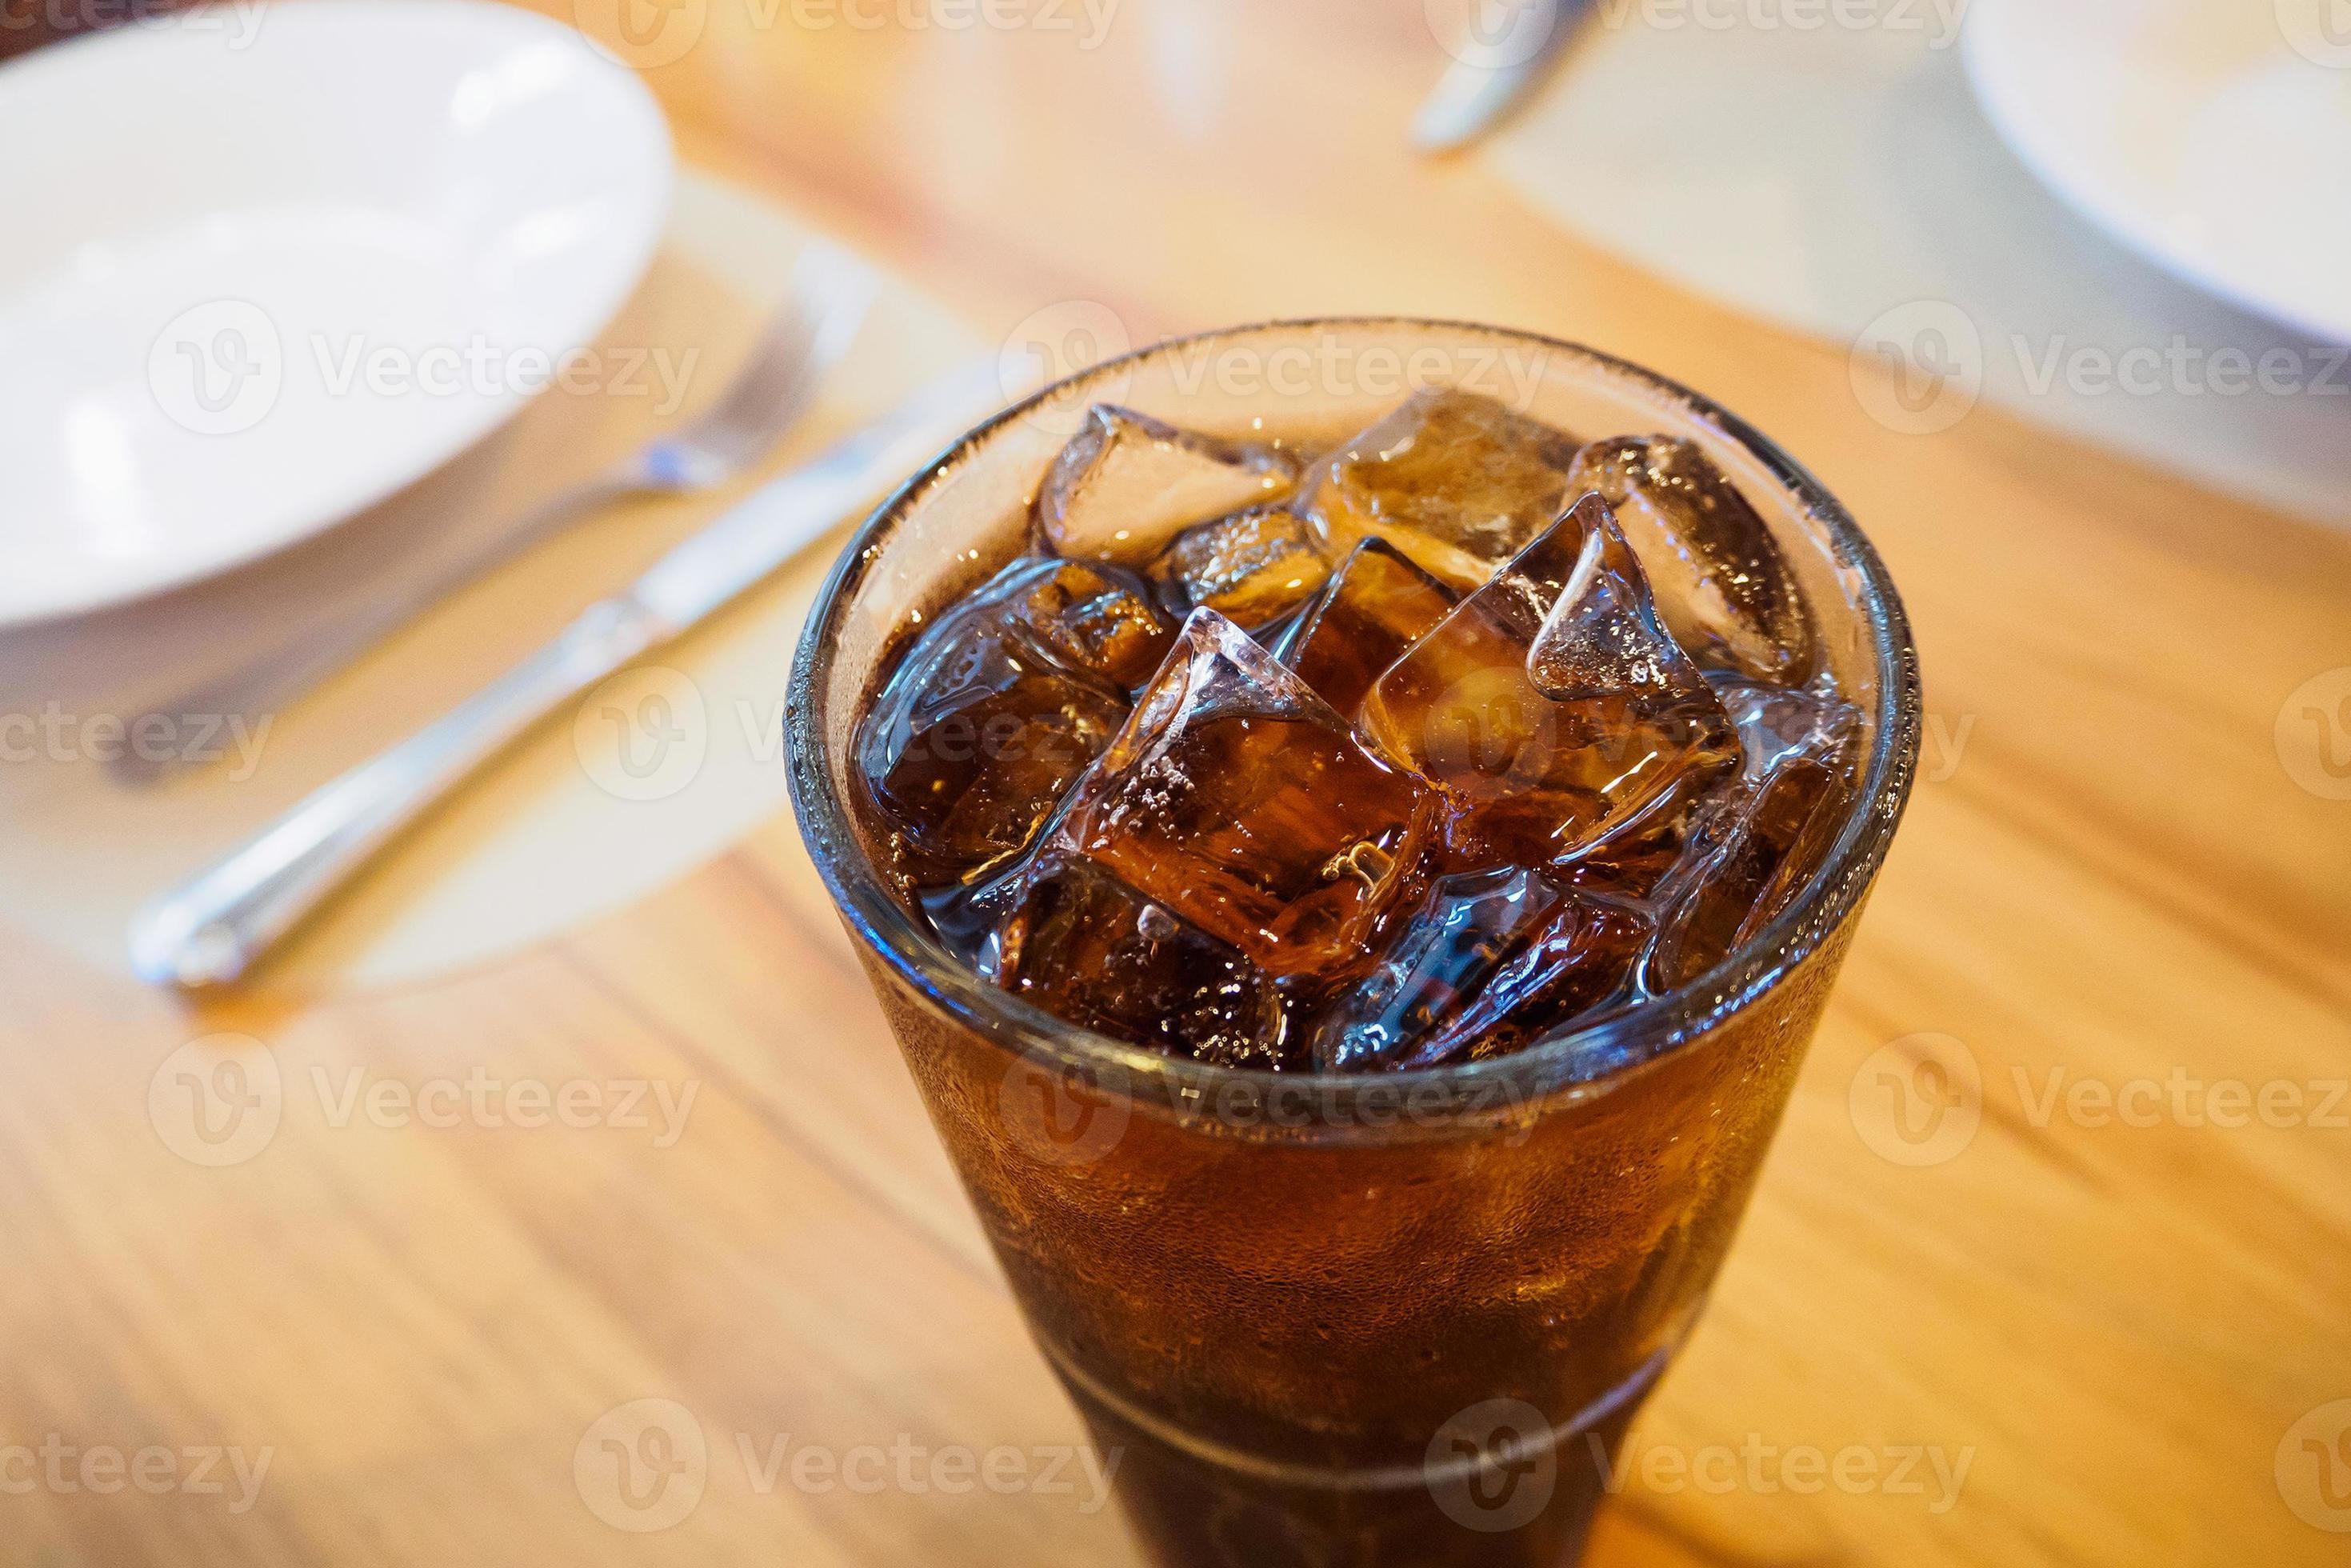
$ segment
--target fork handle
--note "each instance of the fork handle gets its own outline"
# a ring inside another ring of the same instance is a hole
[[[578,695],[670,635],[674,628],[637,601],[623,596],[591,606],[553,642],[415,736],[323,786],[228,855],[146,905],[131,922],[130,946],[135,970],[152,983],[195,988],[233,982],[399,831],[437,802],[452,787],[568,699]]]

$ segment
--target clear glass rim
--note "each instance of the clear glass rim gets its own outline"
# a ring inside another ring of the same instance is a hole
[[[1032,1061],[1120,1073],[1139,1100],[1153,1088],[1191,1105],[1224,1090],[1274,1096],[1310,1083],[1319,1094],[1467,1094],[1484,1103],[1541,1095],[1620,1078],[1707,1034],[1771,988],[1817,950],[1865,898],[1906,806],[1915,771],[1920,720],[1920,672],[1907,614],[1880,558],[1840,501],[1778,444],[1711,399],[1634,363],[1560,338],[1475,323],[1398,315],[1272,319],[1166,340],[1088,368],[1008,406],[965,434],[885,499],[849,540],[811,608],[794,661],[786,718],[790,790],[803,835],[818,870],[853,932],[902,978],[960,1024]],[[1839,566],[1855,574],[1879,677],[1872,747],[1858,798],[1829,855],[1788,909],[1723,962],[1666,996],[1587,1024],[1571,1026],[1520,1051],[1482,1061],[1381,1074],[1280,1074],[1174,1058],[1071,1024],[987,983],[947,951],[894,896],[862,844],[848,808],[834,787],[824,707],[840,623],[887,537],[937,486],[984,452],[998,431],[1049,401],[1162,354],[1274,331],[1409,329],[1505,340],[1562,354],[1669,399],[1759,460],[1822,531]]]

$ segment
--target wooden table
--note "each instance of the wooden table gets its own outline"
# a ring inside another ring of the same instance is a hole
[[[677,0],[700,42],[649,73],[692,159],[758,187],[893,262],[997,335],[1059,301],[1107,304],[1136,336],[1282,314],[1397,310],[1487,319],[1583,339],[1708,390],[1801,453],[1865,521],[1905,589],[1923,643],[1931,724],[1923,780],[1708,1320],[1635,1432],[1633,1469],[1594,1545],[1599,1563],[2314,1564],[2351,1561],[2350,1474],[2351,1295],[2351,817],[2349,692],[2351,655],[2351,542],[2056,441],[1985,410],[1933,438],[1891,434],[1856,403],[1844,351],[1770,330],[1659,284],[1533,216],[1474,162],[1415,162],[1399,134],[1438,57],[1413,0],[1123,0],[1094,49],[1077,31],[846,26],[900,7]],[[1113,1513],[1047,1485],[1035,1450],[1073,1443],[1076,1424],[1029,1346],[788,820],[630,913],[488,972],[410,993],[316,1006],[264,995],[203,1012],[73,969],[26,939],[0,946],[0,1562],[41,1564],[1110,1564],[1134,1560]],[[165,1147],[148,1107],[159,1065],[192,1037],[224,1029],[265,1040],[288,1088],[283,1122],[263,1156],[212,1168]],[[413,1088],[481,1071],[496,1083],[695,1086],[684,1137],[645,1130],[498,1125],[528,1103],[439,1117],[331,1113],[352,1079]],[[692,1513],[653,1533],[591,1479],[641,1399],[675,1401],[707,1446]],[[1973,1063],[1981,1089],[1941,1124],[1889,1120],[1924,1059]],[[1019,1449],[1019,1494],[930,1485],[931,1459]],[[849,1479],[793,1481],[803,1445],[852,1468]]]

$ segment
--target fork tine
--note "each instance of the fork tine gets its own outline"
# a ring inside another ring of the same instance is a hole
[[[824,371],[844,356],[879,291],[879,277],[862,259],[830,242],[817,239],[806,246],[795,267],[786,303],[770,321],[735,384],[689,430],[692,440],[741,453],[761,448],[800,413]]]
[[[775,401],[778,391],[807,371],[819,328],[819,318],[805,297],[795,293],[768,323],[731,383],[718,400],[695,423],[695,428],[730,428],[748,422],[757,423]]]
[[[881,280],[874,269],[862,256],[820,235],[808,242],[795,267],[795,288],[823,302],[820,350],[844,351],[880,291]],[[837,334],[838,342],[821,341],[826,334]]]

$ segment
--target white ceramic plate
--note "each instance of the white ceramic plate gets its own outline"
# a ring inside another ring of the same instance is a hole
[[[514,414],[569,352],[592,343],[645,272],[663,228],[674,173],[668,131],[649,92],[571,30],[526,12],[472,0],[298,0],[298,4],[201,11],[53,47],[0,68],[0,142],[11,155],[0,256],[0,626],[60,616],[146,595],[269,552],[359,510],[430,471]]]
[[[1975,0],[1964,30],[1967,64],[1987,114],[2018,154],[2064,200],[2157,265],[2239,305],[2323,340],[2351,343],[2351,22],[2346,0]]]

